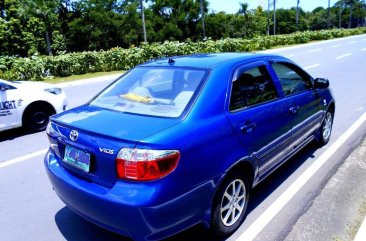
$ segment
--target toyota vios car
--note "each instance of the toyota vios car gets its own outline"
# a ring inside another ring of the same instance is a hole
[[[314,79],[290,60],[280,56],[244,53],[224,53],[191,55],[153,61],[140,65],[123,75],[87,104],[51,117],[47,132],[50,142],[50,148],[45,158],[45,164],[50,181],[55,191],[68,207],[84,218],[111,231],[139,240],[159,240],[173,235],[201,222],[218,236],[225,237],[233,233],[244,219],[251,189],[303,147],[313,141],[322,146],[329,141],[335,109],[335,102],[330,91],[328,79]]]
[[[62,89],[46,83],[27,81],[6,81],[0,79],[0,131],[19,127],[23,126],[32,131],[40,131],[46,129],[47,124],[50,116],[54,114],[59,113],[67,109],[67,99]]]

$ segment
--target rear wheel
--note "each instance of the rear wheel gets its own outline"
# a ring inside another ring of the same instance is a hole
[[[49,119],[50,116],[55,113],[53,109],[50,105],[46,104],[34,104],[26,108],[23,118],[23,123],[25,127],[29,130],[34,131],[42,131],[46,129]]]
[[[244,219],[249,198],[249,183],[247,179],[241,173],[235,172],[226,179],[222,184],[216,196],[213,206],[212,221],[211,219],[212,226],[212,230],[215,236],[222,237],[226,237],[233,233],[240,225]]]

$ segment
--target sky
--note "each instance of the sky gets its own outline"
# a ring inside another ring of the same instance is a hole
[[[248,3],[250,9],[255,9],[259,5],[263,6],[266,10],[268,8],[268,0],[206,0],[209,2],[209,11],[219,12],[224,11],[227,13],[236,13],[240,7],[239,3]],[[315,8],[321,6],[327,9],[328,5],[328,0],[300,0],[300,6],[303,10],[307,11],[311,11]],[[296,7],[297,0],[277,0],[276,4],[276,8],[286,8],[288,9],[292,7]],[[336,1],[338,0],[331,0],[331,7]],[[269,0],[271,3],[274,0]],[[271,8],[273,9],[273,5]]]

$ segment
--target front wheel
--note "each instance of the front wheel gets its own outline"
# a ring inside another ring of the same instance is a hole
[[[212,220],[211,219],[212,226],[212,230],[215,236],[222,237],[226,237],[233,233],[240,225],[244,219],[249,199],[249,183],[245,177],[239,173],[234,173],[227,178],[222,184],[218,192],[214,201],[213,207]]]
[[[32,131],[42,131],[46,129],[49,119],[49,118],[54,112],[48,106],[44,105],[33,105],[26,109],[23,119],[24,126],[29,130]]]
[[[329,110],[327,113],[326,111],[325,117],[319,130],[317,138],[317,143],[321,146],[325,145],[329,142],[331,134],[333,122],[333,116],[331,112]]]

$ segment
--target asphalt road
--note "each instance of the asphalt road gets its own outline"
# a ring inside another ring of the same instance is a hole
[[[286,56],[299,64],[315,77],[326,77],[330,79],[331,85],[336,101],[336,113],[332,137],[330,142],[326,147],[319,149],[309,146],[294,157],[254,190],[249,206],[249,212],[247,218],[237,232],[232,235],[229,240],[242,239],[246,237],[254,236],[248,240],[283,240],[292,229],[294,223],[306,211],[329,178],[346,157],[362,139],[366,131],[366,125],[361,123],[360,127],[347,138],[343,138],[344,133],[348,133],[347,129],[366,112],[366,35],[352,37],[268,51]],[[69,210],[58,198],[52,189],[44,171],[43,162],[43,151],[48,148],[48,141],[44,132],[36,133],[27,133],[18,129],[0,133],[0,240],[127,240],[87,222],[82,219]],[[69,98],[71,107],[85,103],[112,80],[107,80],[64,87]],[[328,153],[332,153],[324,162],[292,196],[285,203],[282,197],[291,191],[293,186],[308,170]],[[208,233],[200,227],[195,227],[172,238],[171,240],[210,240]],[[281,203],[280,207],[273,211],[273,203]],[[338,146],[340,139],[345,140]],[[331,148],[335,144],[338,148]]]

